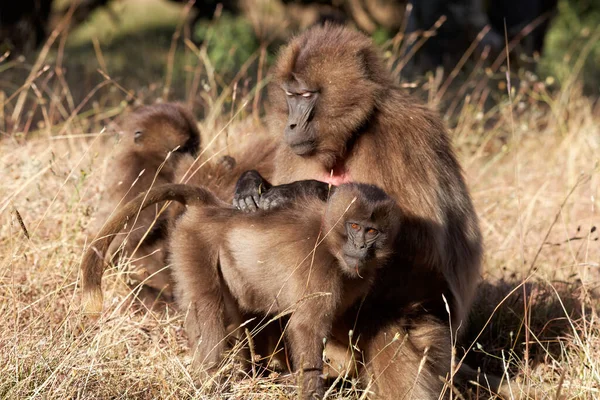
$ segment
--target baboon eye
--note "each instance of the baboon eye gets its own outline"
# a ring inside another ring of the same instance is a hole
[[[352,229],[356,231],[360,230],[360,225],[359,225],[355,223],[351,223],[351,225],[350,225]]]
[[[285,94],[290,97],[294,95],[294,93],[287,91],[285,91]]]
[[[138,131],[140,130],[134,132],[134,138],[138,138],[142,135],[142,131]]]
[[[379,233],[378,229],[370,228],[366,230],[366,235],[370,237],[374,237],[378,235]]]
[[[305,92],[301,94],[303,98],[304,97],[307,98],[311,97],[313,93],[311,92]]]

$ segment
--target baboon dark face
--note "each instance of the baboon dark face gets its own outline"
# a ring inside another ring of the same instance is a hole
[[[315,157],[331,169],[336,159],[343,159],[348,140],[367,122],[375,107],[378,95],[388,85],[388,81],[384,82],[380,77],[385,77],[383,66],[374,51],[371,41],[365,36],[340,27],[327,26],[314,28],[293,40],[280,54],[274,69],[274,79],[268,91],[272,107],[271,122],[273,130],[284,134],[284,142],[296,156]]]
[[[402,217],[401,211],[395,202],[384,192],[376,186],[364,184],[345,184],[338,187],[330,199],[325,218],[325,226],[329,234],[330,246],[336,249],[335,254],[343,273],[350,278],[361,278],[372,273],[376,269],[382,267],[391,256],[395,245],[395,240],[400,230]]]
[[[316,150],[318,136],[314,124],[312,123],[319,97],[319,92],[317,88],[309,87],[304,83],[297,81],[293,81],[283,84],[282,86],[287,98],[288,112],[288,117],[284,132],[284,141],[296,155],[307,155]]]
[[[345,223],[345,228],[347,239],[342,248],[342,257],[349,271],[344,271],[360,274],[360,271],[365,268],[369,261],[375,259],[375,248],[382,247],[385,243],[385,235],[378,228],[376,223],[372,221],[360,221],[352,220]]]

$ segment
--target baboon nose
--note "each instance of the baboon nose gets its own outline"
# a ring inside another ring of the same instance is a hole
[[[296,129],[294,128],[298,125],[296,124],[290,124],[289,127],[290,130]]]

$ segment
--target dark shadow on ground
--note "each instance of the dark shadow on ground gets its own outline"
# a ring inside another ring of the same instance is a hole
[[[481,367],[484,372],[500,375],[504,373],[504,364],[508,365],[509,374],[514,374],[525,359],[527,350],[529,366],[533,368],[541,363],[546,363],[553,359],[560,360],[566,343],[573,341],[573,326],[578,327],[585,311],[588,318],[598,300],[590,298],[579,281],[569,282],[529,282],[523,285],[516,280],[502,280],[494,284],[485,282],[480,285],[467,330],[463,334],[459,347],[466,350],[471,343],[475,343],[467,355],[466,362],[473,368]],[[525,317],[526,304],[529,309],[529,334],[526,338]],[[492,316],[488,325],[485,323]]]

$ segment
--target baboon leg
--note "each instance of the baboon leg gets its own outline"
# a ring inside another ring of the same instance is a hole
[[[193,233],[193,230],[178,227],[174,231],[172,237],[172,270],[177,292],[176,299],[180,310],[186,315],[185,326],[193,356],[193,366],[200,371],[206,371],[217,366],[222,359],[227,343],[227,333],[225,325],[225,306],[222,281],[218,271],[218,250]]]
[[[291,357],[294,370],[298,372],[300,379],[300,389],[302,394],[300,398],[308,399],[321,398],[324,393],[324,382],[322,377],[323,367],[322,355],[324,346],[323,340],[328,334],[330,330],[330,323],[326,322],[327,317],[323,318],[322,320],[315,315],[315,310],[318,310],[318,317],[330,315],[324,306],[319,307],[322,302],[316,301],[316,305],[314,301],[310,305],[312,312],[310,312],[307,307],[300,306],[290,318],[289,324],[286,333],[286,337],[290,345]]]
[[[165,256],[164,251],[166,244],[165,240],[160,240],[151,246],[141,245],[134,255],[134,259],[131,263],[132,272],[129,275],[133,282],[132,286],[136,287],[140,283],[149,289],[140,291],[139,297],[146,306],[151,305],[155,306],[161,303],[169,303],[173,301],[173,284],[170,271],[170,268],[165,268]]]
[[[110,245],[107,252],[116,260],[116,253],[124,254],[129,261],[129,270],[127,280],[129,286],[133,291],[141,285],[143,289],[138,292],[138,299],[149,309],[162,309],[164,305],[173,302],[173,284],[169,268],[165,268],[165,255],[166,243],[165,239],[153,240],[146,240],[140,244],[145,234],[145,229],[138,229],[131,232],[117,235]],[[118,251],[122,246],[122,252]]]
[[[250,352],[248,347],[245,343],[247,338],[246,337],[245,329],[247,329],[246,324],[242,328],[241,326],[245,321],[239,308],[237,303],[226,285],[221,286],[223,290],[222,292],[225,309],[225,322],[227,338],[227,343],[232,350],[232,354],[239,363],[240,361],[244,368],[248,367],[251,362]]]
[[[197,296],[198,300],[189,305],[189,312],[186,318],[185,328],[188,333],[193,354],[193,365],[195,369],[206,371],[216,367],[222,359],[227,344],[226,337],[227,333],[223,323],[224,314],[221,301],[218,297],[218,293],[210,293],[205,289],[201,294]]]
[[[375,393],[374,399],[438,399],[444,389],[447,393],[449,389],[444,387],[443,379],[447,379],[451,362],[451,352],[449,327],[430,318],[414,322],[407,327],[399,324],[392,324],[386,329],[382,329],[370,340],[363,342],[368,346],[365,350],[367,362],[366,369],[368,380],[369,389]]]
[[[286,358],[285,343],[283,339],[283,331],[280,324],[284,324],[287,320],[280,319],[267,324],[266,322],[256,323],[250,324],[253,330],[258,330],[254,337],[255,353],[260,356],[260,361],[263,367],[271,371],[282,372],[286,371],[291,372],[288,367],[289,363]],[[262,317],[256,317],[260,321]]]

